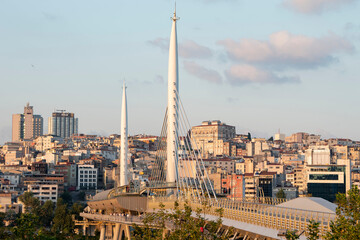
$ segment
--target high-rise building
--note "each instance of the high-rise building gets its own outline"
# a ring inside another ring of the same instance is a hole
[[[59,110],[61,111],[54,112],[52,113],[52,117],[49,117],[48,122],[48,133],[52,135],[58,136],[64,138],[68,138],[74,135],[78,134],[78,118],[74,118],[74,113],[70,113],[63,111],[65,110]]]
[[[15,142],[23,140],[27,140],[34,139],[39,136],[43,135],[43,118],[39,115],[34,115],[33,112],[33,106],[30,106],[28,102],[27,104],[24,108],[24,114],[13,114],[12,121],[12,141]]]

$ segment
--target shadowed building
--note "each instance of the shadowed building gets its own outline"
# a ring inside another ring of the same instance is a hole
[[[24,108],[24,114],[13,114],[12,121],[12,140],[13,142],[17,142],[23,140],[27,140],[34,139],[39,136],[43,135],[43,118],[39,115],[34,115],[33,112],[33,106],[30,106],[28,102],[27,104]]]
[[[52,117],[49,117],[48,122],[48,133],[52,135],[58,136],[64,138],[68,138],[74,135],[78,135],[78,118],[74,118],[74,113],[68,113],[62,110],[60,110],[60,111],[52,113]]]

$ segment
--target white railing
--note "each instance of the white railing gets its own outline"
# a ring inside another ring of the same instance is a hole
[[[218,201],[213,201],[209,203],[209,207],[206,211],[207,213],[215,216],[218,215],[217,209],[223,208],[223,217],[229,219],[279,230],[281,229],[302,230],[306,231],[310,220],[313,220],[320,223],[319,229],[322,234],[330,230],[330,222],[335,220],[336,215],[331,213],[313,211],[309,211],[264,204],[254,203],[239,202],[228,199],[218,199]],[[156,198],[149,199],[152,208],[156,207],[159,208],[159,204],[163,203],[167,209],[177,199],[164,197]],[[189,205],[194,209],[199,208],[204,208],[203,203],[192,201],[188,201]],[[184,204],[184,199],[177,200],[181,205]]]
[[[143,217],[141,216],[132,216],[134,215],[126,216],[108,215],[101,214],[85,213],[80,213],[80,216],[89,219],[99,221],[120,222],[118,223],[135,223],[137,224],[142,223]]]

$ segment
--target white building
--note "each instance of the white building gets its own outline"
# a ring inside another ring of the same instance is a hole
[[[16,185],[20,184],[20,178],[21,176],[22,175],[13,173],[7,172],[2,174],[0,174],[0,178],[6,179],[9,180],[10,184]]]
[[[310,146],[310,148],[306,150],[305,159],[306,163],[309,165],[329,165],[330,163],[330,150],[329,146]]]
[[[78,174],[77,189],[97,189],[97,183],[98,169],[93,166],[95,165],[78,165]]]
[[[44,202],[48,200],[50,200],[55,203],[57,202],[58,192],[58,185],[56,184],[52,184],[39,182],[35,183],[37,182],[28,185],[28,190],[29,192],[33,192],[34,196],[35,197]]]

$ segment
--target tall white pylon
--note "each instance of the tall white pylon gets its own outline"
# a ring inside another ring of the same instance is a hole
[[[178,83],[179,79],[178,68],[178,56],[177,37],[176,22],[178,19],[176,16],[176,8],[174,14],[172,18],[172,25],[169,50],[168,75],[168,113],[167,128],[167,168],[166,181],[169,183],[174,183],[177,178],[177,171],[176,167],[178,160],[178,148],[177,150],[178,143],[178,139],[177,135],[178,129],[178,100],[177,96],[178,92]]]
[[[121,128],[120,132],[121,136],[121,140],[120,159],[120,182],[119,186],[120,186],[128,185],[128,168],[127,164],[128,152],[128,123],[127,110],[127,106],[126,87],[124,82],[123,87],[122,105],[121,120]]]

